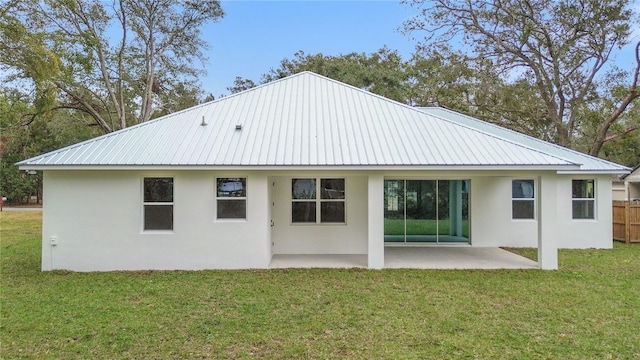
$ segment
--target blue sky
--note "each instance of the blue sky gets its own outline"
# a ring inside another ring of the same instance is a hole
[[[217,97],[230,94],[225,88],[233,85],[234,77],[239,76],[258,81],[261,75],[271,68],[278,67],[280,61],[285,58],[293,58],[294,53],[301,49],[308,54],[322,53],[326,55],[335,55],[353,52],[372,53],[386,45],[390,48],[398,51],[406,60],[410,57],[416,43],[410,36],[400,33],[398,28],[415,13],[414,9],[397,1],[223,1],[221,3],[226,15],[219,22],[208,25],[204,30],[204,37],[211,46],[207,54],[209,60],[205,65],[208,74],[201,82],[206,93],[212,93]]]
[[[356,52],[372,53],[386,45],[391,49],[397,50],[404,59],[408,59],[414,50],[417,41],[399,31],[402,23],[415,15],[418,11],[398,1],[370,0],[358,0],[352,1],[330,0],[312,1],[222,0],[221,4],[226,14],[219,22],[207,25],[203,30],[204,37],[211,47],[207,52],[208,60],[204,65],[208,75],[202,79],[202,86],[206,94],[212,93],[217,97],[230,94],[225,88],[231,87],[236,76],[258,81],[261,74],[277,67],[283,58],[292,58],[295,52],[302,50],[307,54],[322,53],[326,55],[336,55]],[[640,27],[633,32],[630,43],[613,59],[617,65],[629,69],[634,68],[633,54],[634,44],[640,36]],[[631,6],[640,12],[640,2]]]

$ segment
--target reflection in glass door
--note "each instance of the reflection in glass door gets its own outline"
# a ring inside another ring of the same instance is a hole
[[[406,192],[405,242],[435,242],[437,233],[436,219],[437,215],[437,180],[405,180]]]
[[[404,181],[400,180],[386,180],[384,186],[384,195],[385,199],[384,212],[385,225],[384,226],[385,242],[405,242],[405,224],[404,220],[405,216],[405,208]]]
[[[385,242],[404,243],[469,243],[468,199],[469,180],[385,180],[385,208],[384,212],[385,222],[384,226]]]

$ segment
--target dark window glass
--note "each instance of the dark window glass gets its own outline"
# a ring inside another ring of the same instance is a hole
[[[345,203],[341,201],[336,202],[321,202],[321,222],[340,223],[345,223]]]
[[[297,202],[292,202],[292,223],[316,223],[316,201],[299,201]]]
[[[222,219],[242,219],[246,218],[246,200],[217,200],[217,218]]]
[[[246,178],[217,178],[217,197],[246,197]]]
[[[535,206],[534,199],[535,190],[534,185],[534,180],[512,180],[512,219],[534,219]]]
[[[144,230],[173,230],[173,205],[144,205]]]
[[[595,219],[595,214],[594,210],[595,206],[595,180],[591,179],[592,180],[572,180],[572,215],[573,219]]]
[[[316,199],[316,179],[292,179],[292,199]]]
[[[321,199],[345,199],[345,179],[321,179]]]
[[[573,200],[572,207],[572,213],[573,219],[595,219],[594,208],[594,200]]]
[[[144,178],[144,202],[173,202],[173,178]]]
[[[534,201],[530,200],[513,200],[512,205],[512,215],[513,219],[534,219]]]
[[[575,200],[575,198],[583,198],[581,199],[590,198],[595,198],[595,187],[594,180],[572,180],[572,196]]]
[[[534,180],[513,180],[512,185],[512,198],[534,198]]]

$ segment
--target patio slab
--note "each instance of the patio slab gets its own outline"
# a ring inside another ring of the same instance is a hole
[[[392,269],[408,268],[419,269],[538,269],[537,262],[499,248],[480,248],[456,246],[425,246],[423,247],[385,247],[385,268]],[[273,255],[269,268],[367,268],[367,255]]]
[[[538,269],[538,263],[534,261],[505,250],[495,247],[449,247],[434,246],[430,247],[385,247],[385,268],[407,268],[430,269]]]

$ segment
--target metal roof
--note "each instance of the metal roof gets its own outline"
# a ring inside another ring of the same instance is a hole
[[[640,164],[638,164],[632,168],[629,173],[623,174],[625,175],[620,176],[620,180],[624,180],[628,177],[635,174],[637,172],[639,176],[640,174]]]
[[[621,171],[625,173],[629,170],[627,167],[617,164],[554,144],[499,126],[494,124],[443,108],[437,107],[422,107],[418,109],[431,115],[485,132],[489,133],[501,138],[521,144],[528,147],[535,148],[547,154],[561,158],[574,163],[580,164],[580,171],[600,172]]]
[[[310,72],[303,72],[261,86],[45,154],[19,162],[20,167],[27,169],[191,166],[236,167],[360,167],[375,168],[422,167],[426,169],[447,167],[512,168],[544,168],[560,170],[580,170],[580,166],[606,171],[619,171],[626,168],[568,150],[528,137],[514,135],[510,131],[443,109],[417,109]]]

